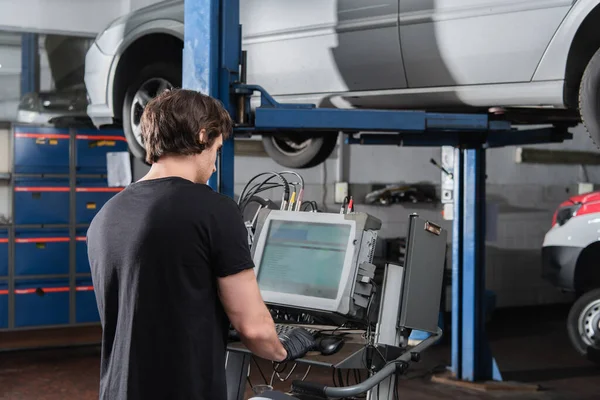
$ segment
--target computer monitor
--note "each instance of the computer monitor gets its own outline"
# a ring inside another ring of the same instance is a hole
[[[364,286],[368,286],[369,273],[374,273],[374,266],[370,269],[378,231],[382,222],[364,213],[343,214],[299,212],[272,210],[262,210],[258,219],[257,228],[252,247],[257,279],[264,301],[269,305],[352,316],[359,316],[368,303],[369,293],[366,293]],[[367,282],[357,281],[357,277]]]

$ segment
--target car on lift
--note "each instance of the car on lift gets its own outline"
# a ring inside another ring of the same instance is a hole
[[[576,351],[600,363],[600,296],[600,192],[593,192],[571,197],[560,205],[554,214],[551,228],[545,236],[542,248],[542,276],[562,291],[575,293],[576,300],[571,307],[567,319],[567,328],[570,340]]]
[[[240,0],[240,21],[243,27],[242,48],[247,51],[247,82],[263,86],[277,100],[290,103],[313,103],[319,107],[389,109],[419,109],[431,111],[482,112],[520,124],[546,123],[576,125],[582,120],[595,143],[600,145],[600,116],[597,105],[600,101],[600,0],[326,0],[310,1]],[[139,127],[141,114],[147,102],[163,90],[182,85],[182,57],[184,45],[184,0],[161,2],[120,17],[108,25],[97,37],[86,56],[85,79],[90,104],[86,111],[96,126],[120,124],[123,128],[132,153],[139,158],[144,158],[144,149]],[[291,131],[275,135],[263,135],[264,148],[271,158],[285,167],[304,168],[316,166],[329,157],[336,145],[338,131],[308,136]]]

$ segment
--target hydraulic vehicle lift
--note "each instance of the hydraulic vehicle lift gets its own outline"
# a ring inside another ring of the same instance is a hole
[[[280,104],[259,86],[246,84],[245,79],[244,54],[241,48],[241,27],[239,21],[239,0],[185,0],[185,39],[183,55],[183,87],[199,91],[221,100],[236,122],[235,135],[286,132],[313,131],[343,132],[348,136],[347,143],[367,145],[394,145],[430,147],[453,146],[455,150],[454,183],[454,216],[452,248],[452,371],[456,379],[470,381],[502,380],[500,372],[491,354],[485,335],[484,323],[485,319],[485,211],[486,149],[504,146],[559,142],[573,138],[566,127],[516,130],[507,121],[493,121],[485,114],[445,114],[414,111],[320,109],[310,104]],[[224,145],[219,160],[217,177],[209,183],[216,190],[233,197],[234,149],[233,140],[227,140]],[[260,106],[250,110],[250,95],[260,93]]]

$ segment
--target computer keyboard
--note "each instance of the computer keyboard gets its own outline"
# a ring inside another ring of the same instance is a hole
[[[297,325],[293,325],[283,324],[276,323],[275,326],[276,331],[278,335],[286,333],[300,326]],[[314,337],[319,333],[319,331],[315,329],[307,328],[303,326],[302,328],[303,328]]]
[[[316,339],[316,348],[314,349],[324,355],[331,355],[336,353],[344,346],[344,340],[341,336],[329,335],[323,335],[320,330],[304,327],[303,328]],[[299,325],[275,324],[275,329],[278,336],[286,333],[300,326]],[[240,336],[236,330],[230,329],[228,339],[229,342],[236,342],[240,341]]]
[[[284,333],[290,332],[292,330],[300,326],[297,325],[279,324],[275,324],[275,329],[278,336]],[[233,329],[229,329],[228,341],[239,341],[240,339],[239,333]],[[319,330],[303,327],[306,330],[314,337],[316,338],[319,333]]]

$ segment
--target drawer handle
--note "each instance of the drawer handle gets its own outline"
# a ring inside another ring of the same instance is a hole
[[[46,294],[45,293],[43,289],[38,287],[37,289],[36,287],[35,294],[41,297],[42,297]]]
[[[90,148],[103,147],[103,146],[114,147],[116,144],[116,142],[112,140],[99,140],[97,141],[91,141],[88,143],[88,147]]]

